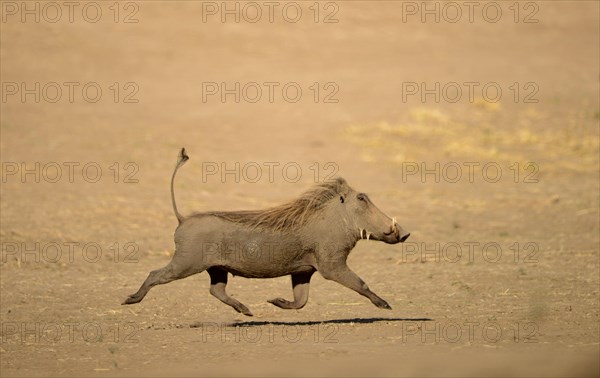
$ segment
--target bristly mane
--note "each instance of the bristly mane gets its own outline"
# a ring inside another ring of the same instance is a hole
[[[335,180],[322,183],[303,193],[300,197],[281,205],[266,209],[260,210],[230,211],[214,211],[199,213],[196,215],[207,215],[216,216],[235,223],[244,224],[253,228],[257,227],[266,228],[277,231],[293,230],[305,224],[312,217],[320,212],[324,207],[328,201],[339,196],[341,187],[346,184],[345,179],[339,178]]]

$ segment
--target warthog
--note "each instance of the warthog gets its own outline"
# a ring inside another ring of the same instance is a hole
[[[171,194],[173,208],[179,224],[175,232],[176,250],[170,263],[163,268],[151,272],[138,291],[127,298],[122,304],[140,303],[152,287],[186,277],[207,270],[211,280],[210,293],[239,312],[252,317],[250,310],[243,304],[227,295],[226,290],[228,273],[249,278],[269,278],[291,275],[294,301],[288,301],[279,297],[268,301],[282,309],[300,309],[307,303],[311,276],[317,270],[325,278],[339,283],[370,299],[378,308],[391,309],[388,303],[371,291],[365,283],[346,264],[347,256],[360,239],[369,239],[392,244],[405,241],[410,235],[375,206],[366,194],[355,192],[342,177],[319,184],[296,199],[282,205],[263,210],[221,212],[217,211],[196,213],[184,218],[178,211],[175,200],[173,185],[176,172],[189,158],[182,148],[171,181]]]

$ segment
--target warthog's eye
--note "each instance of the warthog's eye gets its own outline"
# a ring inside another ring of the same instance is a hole
[[[342,196],[340,196],[340,202],[343,203],[344,203],[344,197]]]
[[[361,201],[366,201],[366,195],[362,193],[361,193],[357,195],[357,199]]]

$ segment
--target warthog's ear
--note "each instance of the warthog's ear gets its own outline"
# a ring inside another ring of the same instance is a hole
[[[340,195],[344,195],[348,194],[351,190],[351,189],[345,179],[341,177],[337,177],[334,181],[336,185],[336,189],[337,191]]]

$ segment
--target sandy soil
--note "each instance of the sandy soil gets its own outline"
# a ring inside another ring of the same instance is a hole
[[[458,2],[462,17],[455,23],[457,8],[433,1],[429,16],[418,2],[301,2],[298,22],[295,6],[277,2],[270,23],[268,6],[259,2],[260,18],[253,4],[228,2],[228,10],[239,6],[240,23],[222,9],[221,2],[166,1],[78,3],[69,21],[69,7],[28,1],[32,14],[24,11],[20,2],[3,1],[0,46],[2,93],[0,126],[2,159],[0,295],[1,376],[264,375],[309,376],[598,376],[599,370],[599,4],[591,1],[496,2],[494,9],[477,2],[471,23],[468,8]],[[262,208],[288,200],[330,175],[341,175],[413,234],[403,246],[361,240],[349,258],[349,264],[394,310],[380,310],[358,294],[315,274],[307,307],[284,312],[265,301],[274,297],[291,298],[289,277],[266,280],[231,278],[227,291],[254,311],[253,319],[239,314],[210,295],[207,273],[154,288],[140,305],[120,306],[126,296],[136,291],[150,271],[166,265],[173,252],[173,232],[177,223],[170,205],[169,181],[178,151],[184,145],[192,157],[176,180],[178,203],[182,212]]]

